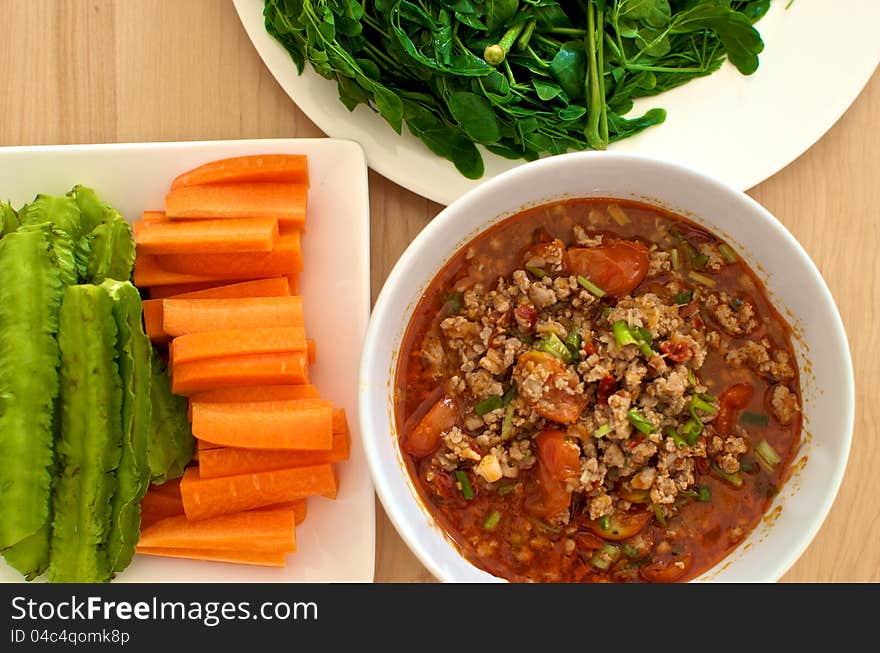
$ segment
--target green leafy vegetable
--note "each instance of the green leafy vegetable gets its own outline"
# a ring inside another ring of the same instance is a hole
[[[60,311],[58,341],[61,353],[61,426],[56,452],[60,472],[53,497],[54,517],[50,549],[49,579],[54,582],[100,582],[110,580],[112,568],[107,549],[111,520],[111,501],[117,486],[115,471],[119,465],[122,440],[122,383],[118,372],[117,329],[112,313],[113,303],[106,288],[90,285],[66,287]]]
[[[52,244],[53,230],[47,226],[5,235],[0,242],[0,400],[0,528],[0,546],[7,561],[28,578],[34,578],[44,571],[49,559],[48,537],[54,457],[53,446],[56,430],[55,407],[59,391],[60,353],[56,339],[63,287],[59,262]]]
[[[434,153],[449,160],[468,178],[479,178],[485,169],[477,143],[501,157],[530,160],[571,150],[600,149],[666,120],[664,110],[655,108],[628,119],[636,99],[657,94],[718,70],[726,57],[744,74],[755,72],[764,43],[752,24],[765,14],[770,0],[584,0],[577,2],[558,0],[265,0],[265,29],[286,48],[300,73],[308,61],[317,73],[337,83],[340,99],[350,111],[363,104],[382,116],[398,134],[404,125]]]
[[[151,360],[151,381],[150,385],[151,407],[151,417],[147,448],[147,456],[152,482],[158,484],[182,476],[185,468],[195,453],[195,443],[187,417],[187,401],[185,397],[172,394],[170,379],[164,362],[154,353]]]

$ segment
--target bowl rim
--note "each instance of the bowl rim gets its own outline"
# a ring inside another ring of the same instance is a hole
[[[397,497],[385,472],[378,448],[370,446],[370,439],[376,437],[398,437],[381,428],[382,434],[373,433],[376,417],[369,388],[379,366],[377,341],[386,335],[378,331],[379,316],[387,312],[392,293],[406,271],[415,264],[420,250],[446,227],[446,222],[477,197],[490,193],[519,180],[523,182],[538,171],[576,165],[582,162],[591,165],[614,162],[658,166],[677,176],[696,178],[711,189],[713,193],[733,195],[742,201],[787,243],[821,292],[814,300],[817,309],[827,314],[834,325],[832,337],[838,350],[845,353],[842,360],[845,382],[839,389],[844,402],[842,454],[834,462],[831,485],[814,513],[815,517],[802,529],[794,543],[762,580],[766,582],[777,582],[802,555],[823,525],[838,494],[849,459],[853,436],[855,409],[855,385],[851,354],[844,324],[829,288],[811,257],[783,223],[752,197],[712,175],[683,164],[656,157],[627,153],[586,151],[569,153],[540,159],[504,172],[469,191],[437,214],[408,245],[389,273],[375,302],[366,334],[359,370],[360,386],[358,404],[361,436],[375,488],[386,514],[403,540],[424,566],[441,582],[456,582],[426,549],[398,508],[398,501],[420,501],[415,496]],[[484,233],[495,221],[479,228],[457,245],[456,252],[466,243]],[[467,559],[450,541],[450,547],[466,562],[486,573]],[[405,467],[397,466],[406,483],[411,481]],[[725,557],[700,575],[713,571],[725,561]],[[443,252],[446,259],[455,252]],[[493,576],[499,582],[508,582],[503,578]],[[449,541],[449,536],[441,530],[442,535]],[[411,316],[412,308],[403,312]]]

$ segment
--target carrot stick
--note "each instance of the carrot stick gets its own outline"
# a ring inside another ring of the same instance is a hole
[[[193,402],[192,417],[192,432],[195,437],[217,444],[249,449],[321,450],[330,451],[333,443],[333,428],[332,403],[319,399],[296,400],[243,403],[213,403]]]
[[[339,462],[348,459],[350,452],[350,432],[344,423],[339,430],[334,423],[332,448],[328,451],[286,451],[225,447],[200,449],[199,478],[211,478],[280,469]],[[334,411],[335,419],[337,411],[342,412],[340,408]]]
[[[290,295],[288,278],[282,277],[274,277],[213,286],[209,288],[183,292],[167,298],[180,299],[215,299],[261,297],[281,297]]]
[[[171,190],[187,186],[222,183],[261,182],[283,182],[309,184],[307,156],[295,154],[271,154],[234,157],[210,162],[181,174],[172,181]]]
[[[211,299],[163,299],[163,331],[172,336],[181,336],[186,334],[220,330],[283,327],[303,327],[302,297],[296,296],[270,297]]]
[[[236,388],[220,388],[196,394],[191,397],[190,402],[200,401],[207,403],[234,403],[307,399],[321,398],[317,389],[314,385],[271,385],[269,386],[256,386]]]
[[[321,465],[238,475],[211,479],[199,479],[197,468],[188,468],[181,482],[181,488],[185,513],[190,520],[198,520],[318,495],[335,499],[338,491],[338,481],[331,465]]]
[[[248,548],[254,551],[270,552],[279,550],[292,552],[296,550],[294,509],[286,508],[277,508],[239,512],[191,522],[183,514],[166,518],[142,530],[137,544],[151,548],[186,548],[228,550],[239,550]]]
[[[185,294],[189,294],[198,291],[216,288],[231,285],[230,280],[217,280],[208,282],[192,283],[173,284],[154,286],[149,288],[149,295],[151,299],[160,299]]]
[[[309,365],[314,365],[316,361],[316,342],[312,339],[307,339],[307,349]]]
[[[135,259],[133,276],[134,284],[139,287],[147,287],[186,284],[200,284],[223,281],[212,277],[194,274],[184,274],[168,270],[162,266],[155,255],[145,254],[138,254]]]
[[[211,299],[288,296],[289,285],[288,278],[280,277],[217,286],[166,296],[170,299]],[[161,299],[154,298],[143,302],[144,308],[144,317],[147,333],[154,341],[163,342],[170,338],[164,331],[164,315]],[[151,298],[157,288],[171,288],[171,286],[165,287],[161,286],[151,289]]]
[[[249,218],[224,220],[133,222],[133,231],[138,253],[157,254],[180,254],[269,252],[273,249],[279,236],[277,220],[273,218]]]
[[[165,333],[163,323],[163,312],[161,299],[142,300],[144,326],[147,336],[152,340],[158,342],[165,342],[169,340],[169,336]]]
[[[162,222],[168,222],[169,220],[166,216],[164,211],[144,211],[141,218],[141,222],[151,224]]]
[[[289,283],[289,294],[294,295],[299,295],[299,279],[298,275],[294,274],[292,275],[286,275]]]
[[[221,448],[221,446],[202,440],[196,438],[197,446],[197,450],[202,451],[210,449]],[[191,407],[190,409],[189,419],[191,423]],[[192,399],[192,397],[189,398]]]
[[[279,354],[265,354],[209,359],[178,364],[174,367],[172,377],[172,391],[176,394],[188,396],[195,393],[218,388],[255,385],[287,384],[291,385],[308,383],[308,367],[306,352],[287,352]]]
[[[192,405],[194,401],[221,403],[228,402],[236,403],[247,402],[321,398],[316,387],[312,385],[279,385],[219,388],[197,393],[189,397],[188,408],[188,420],[192,422]],[[200,445],[208,445],[203,441],[199,440]],[[220,446],[211,444],[209,448]]]
[[[286,555],[285,551],[259,552],[247,548],[238,551],[226,550],[191,549],[176,548],[172,549],[154,548],[145,547],[138,545],[136,549],[138,553],[155,556],[201,560],[219,562],[245,564],[272,567],[286,567]]]
[[[166,215],[170,218],[203,219],[216,219],[262,217],[275,217],[281,223],[295,225],[302,229],[305,223],[308,194],[308,188],[305,184],[272,183],[252,183],[199,185],[179,187],[166,195]]]
[[[164,254],[158,257],[158,264],[164,269],[182,274],[198,275],[203,277],[241,279],[256,279],[275,276],[283,276],[302,271],[303,265],[299,233],[278,236],[275,248],[265,252],[233,253]]]
[[[170,516],[183,514],[183,506],[178,482],[169,482],[161,486],[151,485],[148,491],[141,501],[141,529]]]
[[[217,331],[192,333],[175,338],[170,346],[170,358],[173,365],[198,360],[230,356],[299,351],[308,351],[304,327],[281,327],[277,328],[236,329]]]

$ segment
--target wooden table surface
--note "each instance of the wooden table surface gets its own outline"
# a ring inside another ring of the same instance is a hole
[[[264,67],[227,0],[0,0],[4,26],[0,44],[0,145],[53,144],[322,136],[321,132],[291,102]],[[876,253],[880,240],[880,129],[880,73],[875,76],[847,113],[813,148],[785,169],[749,192],[786,225],[814,259],[837,301],[849,334],[855,369],[857,400],[854,440],[846,476],[834,507],[817,537],[784,579],[788,581],[880,581],[880,420],[870,412],[880,393],[880,349],[878,345],[880,258]],[[441,207],[370,172],[371,211],[372,291],[376,297],[388,272],[407,245]],[[428,581],[432,578],[402,542],[377,502],[377,581]]]

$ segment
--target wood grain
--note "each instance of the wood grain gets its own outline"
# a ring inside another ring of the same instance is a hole
[[[0,144],[9,145],[321,136],[321,132],[290,101],[263,66],[227,0],[0,0],[0,15],[5,19],[0,51]],[[816,262],[834,294],[848,330],[857,378],[857,408],[854,441],[847,474],[832,512],[808,550],[785,577],[785,581],[880,581],[880,423],[871,409],[880,390],[880,348],[876,343],[880,272],[878,212],[880,194],[880,74],[876,74],[859,99],[821,141],[783,171],[752,190],[750,194],[785,223]],[[371,172],[372,284],[374,298],[400,253],[441,208]],[[428,581],[432,578],[407,549],[378,505],[376,581]]]

